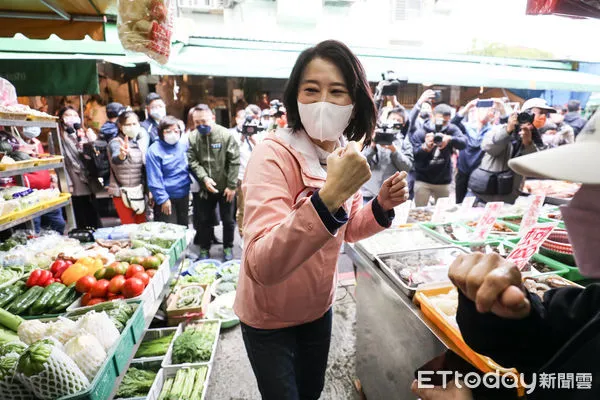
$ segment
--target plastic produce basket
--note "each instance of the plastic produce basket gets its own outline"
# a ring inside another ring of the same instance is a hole
[[[209,361],[196,363],[173,364],[172,361],[173,346],[176,340],[183,332],[186,326],[185,324],[179,324],[174,338],[172,341],[168,351],[163,360],[162,365],[163,368],[173,367],[176,366],[180,368],[190,366],[197,366],[202,365],[211,364],[214,360],[219,338],[221,325],[221,321],[217,319],[215,320],[194,320],[193,323],[195,324],[212,323],[217,323],[217,328],[211,354]]]
[[[178,328],[160,328],[158,329],[150,329],[146,331],[141,341],[143,344],[143,342],[164,337],[177,332]],[[146,357],[134,358],[132,362],[143,362],[160,361],[159,364],[160,365],[166,354],[166,351],[164,355],[150,357]],[[171,343],[174,339],[174,336],[171,341]]]
[[[481,371],[485,373],[489,372],[493,373],[498,372],[501,374],[506,374],[510,373],[517,374],[516,369],[512,368],[508,369],[501,366],[496,363],[490,358],[477,353],[474,351],[465,343],[459,330],[449,322],[444,313],[431,302],[430,297],[448,293],[453,289],[453,285],[448,287],[422,290],[417,291],[413,300],[416,305],[420,307],[426,318],[436,325],[459,350],[459,355]],[[518,392],[521,397],[524,393],[524,388],[519,386]]]
[[[131,364],[130,364],[129,368],[134,367],[138,369],[156,372],[158,377],[158,373],[161,369],[160,361],[145,360],[141,361],[132,360]],[[115,395],[115,400],[142,400],[147,399],[150,392],[152,389],[152,385],[147,394],[143,396],[139,397],[116,397]]]
[[[56,400],[104,400],[109,398],[113,390],[115,382],[120,373],[124,368],[119,369],[118,365],[120,364],[116,358],[119,352],[125,353],[127,361],[133,350],[135,343],[133,332],[133,327],[141,321],[143,329],[143,319],[142,308],[138,305],[137,309],[129,320],[122,333],[120,338],[108,354],[107,358],[91,383],[89,388],[76,394],[61,397]]]
[[[151,389],[146,399],[149,400],[157,400],[159,397],[165,382],[169,378],[175,376],[180,367],[167,367],[169,368],[164,368],[159,371]],[[209,364],[204,366],[208,368],[201,397],[201,400],[206,399],[206,395],[209,383],[209,381],[213,365]],[[198,366],[194,367],[189,368],[197,368]]]

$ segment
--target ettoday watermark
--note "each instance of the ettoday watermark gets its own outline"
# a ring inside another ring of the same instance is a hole
[[[434,377],[441,377],[442,387],[446,389],[450,382],[454,382],[455,386],[460,389],[464,387],[471,389],[482,387],[490,389],[516,389],[520,387],[524,388],[526,393],[530,394],[537,389],[547,390],[560,389],[567,389],[588,390],[592,389],[592,373],[548,373],[532,374],[528,383],[525,379],[524,374],[518,374],[510,372],[504,373],[497,371],[483,374],[472,372],[465,374],[454,371],[426,371],[420,370],[417,374],[417,379],[418,387],[422,389],[431,389],[437,385],[432,384]]]

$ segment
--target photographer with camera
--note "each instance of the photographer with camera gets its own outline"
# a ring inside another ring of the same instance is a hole
[[[496,201],[503,201],[507,203],[513,203],[519,195],[519,190],[523,177],[514,174],[508,167],[508,163],[511,159],[545,149],[539,130],[546,124],[548,113],[553,113],[557,111],[546,104],[546,100],[539,98],[532,98],[525,102],[520,113],[511,115],[506,125],[499,125],[487,133],[482,142],[482,149],[485,153],[483,157],[479,168],[472,173],[469,182],[469,189],[481,200],[485,202]]]
[[[497,112],[503,119],[507,114],[503,102],[499,99],[490,99],[486,100],[474,99],[467,104],[464,108],[456,114],[452,121],[463,133],[467,139],[467,147],[460,151],[457,166],[458,170],[455,183],[456,203],[458,204],[462,203],[467,194],[469,179],[473,171],[479,167],[484,154],[481,145],[484,137],[492,128]],[[465,117],[474,109],[477,111],[470,117],[475,117],[472,121],[464,122]]]
[[[384,181],[398,172],[404,171],[408,173],[412,168],[414,159],[412,146],[408,137],[403,136],[401,130],[404,125],[405,119],[405,114],[404,109],[399,107],[393,109],[387,113],[386,122],[379,125],[373,136],[373,140],[370,145],[363,150],[363,155],[367,158],[371,171],[371,177],[368,182],[364,184],[361,190],[363,195],[364,205],[376,197],[380,190]]]
[[[447,104],[441,104],[435,107],[433,121],[427,121],[422,128],[416,131],[410,139],[414,150],[414,162],[415,174],[414,199],[417,207],[427,206],[431,197],[436,199],[449,196],[452,177],[452,162],[451,158],[454,150],[463,150],[467,144],[467,140],[458,127],[450,122],[452,110]]]
[[[276,130],[278,128],[284,128],[287,126],[287,122],[286,109],[283,103],[276,99],[270,102],[270,110],[271,124],[269,127],[265,127],[268,131],[272,130]]]

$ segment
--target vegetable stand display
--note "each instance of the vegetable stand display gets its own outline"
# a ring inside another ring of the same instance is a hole
[[[435,232],[430,223],[383,232],[367,240],[346,246],[346,253],[352,260],[357,272],[356,301],[357,305],[356,322],[357,376],[366,397],[380,399],[414,397],[410,390],[415,370],[449,349],[468,361],[482,372],[493,370],[510,371],[511,365],[499,366],[492,360],[475,353],[464,343],[456,326],[455,317],[458,297],[447,277],[447,269],[457,255],[465,252],[480,251],[486,253],[497,252],[506,257],[517,244],[492,235],[483,243],[461,242],[449,247],[451,241],[442,235],[447,231]],[[550,288],[576,284],[567,280],[569,269],[559,261],[537,253],[530,262],[531,271],[524,273],[524,285],[530,292],[540,295]],[[447,244],[438,241],[443,239]]]
[[[5,230],[24,223],[29,223],[33,228],[33,219],[55,209],[66,208],[68,229],[75,228],[75,219],[68,189],[65,167],[61,153],[62,145],[57,123],[49,117],[46,121],[32,121],[13,119],[0,119],[0,127],[37,127],[50,129],[49,141],[50,153],[41,158],[34,159],[19,151],[9,152],[4,148],[5,144],[14,148],[18,146],[18,142],[10,134],[0,137],[0,143],[3,147],[1,152],[3,156],[0,160],[0,178],[15,177],[18,190],[3,190],[3,197],[0,201],[0,231]],[[25,187],[22,175],[42,170],[55,170],[61,192],[50,189],[33,191]],[[14,161],[8,154],[20,154],[21,161]]]

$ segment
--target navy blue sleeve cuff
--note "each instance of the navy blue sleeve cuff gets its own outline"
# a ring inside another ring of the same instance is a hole
[[[385,228],[389,228],[390,227],[395,216],[395,213],[393,209],[386,212],[379,203],[377,197],[375,197],[372,202],[372,210],[376,220],[379,224],[381,226]]]
[[[331,234],[335,234],[339,228],[348,222],[348,216],[345,210],[341,207],[333,214],[330,212],[321,199],[317,190],[311,197],[311,201],[315,209],[319,215],[323,223],[328,230]]]

